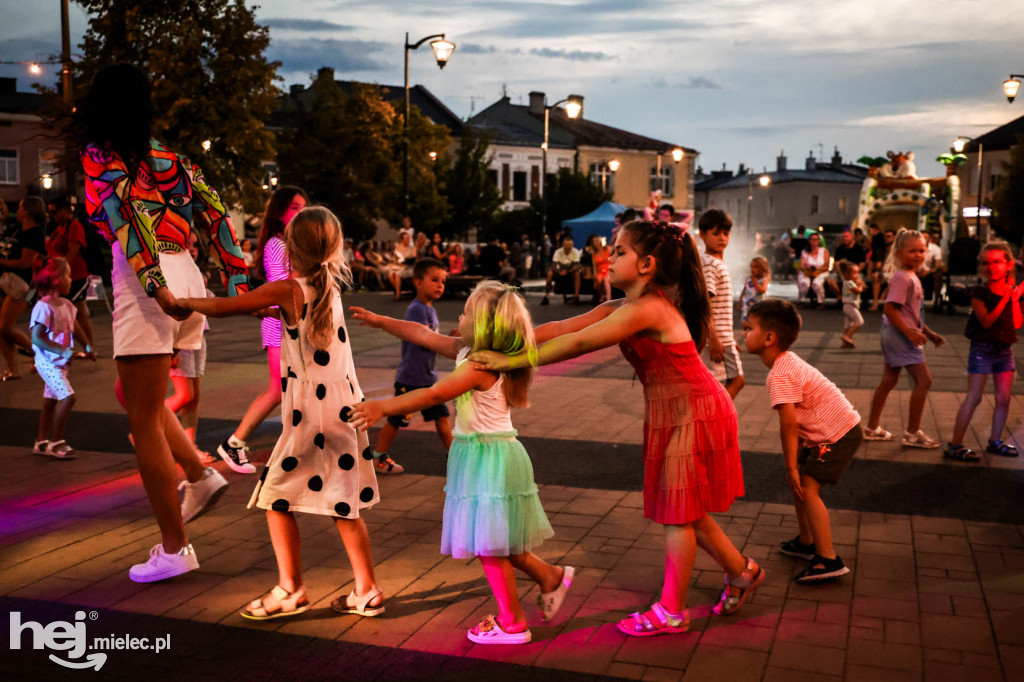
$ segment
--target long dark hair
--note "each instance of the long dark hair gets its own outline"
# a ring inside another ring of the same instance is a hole
[[[662,222],[632,221],[621,228],[629,233],[634,250],[642,257],[651,256],[656,261],[651,283],[664,288],[676,288],[675,305],[683,316],[698,350],[703,349],[709,334],[711,319],[710,305],[700,256],[693,238],[679,226]]]
[[[302,188],[292,186],[282,186],[274,191],[267,203],[258,235],[256,267],[258,272],[263,272],[264,252],[265,247],[269,239],[276,236],[283,239],[283,234],[286,226],[281,218],[296,196],[301,196],[308,204],[308,197]]]
[[[106,67],[97,73],[87,94],[78,103],[72,119],[69,131],[69,143],[76,152],[91,143],[112,150],[133,172],[150,150],[151,130],[154,114],[150,81],[144,72],[132,65],[122,63]]]

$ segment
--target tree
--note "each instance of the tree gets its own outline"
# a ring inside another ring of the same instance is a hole
[[[1004,239],[1018,245],[1024,244],[1024,135],[1018,135],[1016,144],[1010,148],[1010,160],[1003,163],[1003,174],[995,187],[991,201],[992,209],[991,224],[996,233]]]
[[[447,150],[450,144],[450,136],[446,127],[435,124],[422,114],[416,106],[410,106],[409,216],[415,228],[424,232],[445,231],[443,227],[451,213],[445,197],[445,179],[448,160]],[[400,163],[404,151],[401,141],[403,133],[402,115],[395,115],[391,138]],[[384,217],[395,223],[401,219],[401,205],[400,188],[395,184],[395,198],[388,202]],[[436,155],[433,159],[430,155],[431,151]]]
[[[263,54],[270,41],[268,28],[257,24],[254,9],[239,0],[75,0],[92,16],[80,47],[84,57],[76,63],[75,82],[87,86],[100,69],[120,61],[135,64],[151,75],[156,116],[154,134],[176,151],[188,155],[201,165],[211,184],[229,203],[242,204],[248,211],[259,211],[266,196],[262,193],[263,161],[274,158],[273,134],[265,129],[265,121],[275,104],[278,62],[268,62]],[[207,153],[202,150],[202,141],[210,140],[213,148]]]
[[[445,180],[450,215],[448,236],[465,235],[473,228],[485,230],[493,224],[503,201],[500,191],[489,175],[490,158],[488,154],[489,144],[487,138],[473,131],[469,126],[465,126],[460,144],[455,151],[455,157]]]
[[[547,180],[547,224],[549,233],[553,236],[560,231],[563,220],[575,218],[590,212],[612,197],[611,195],[592,183],[589,177],[564,167],[552,178]],[[542,214],[543,201],[538,198],[531,201],[531,207],[538,215]]]

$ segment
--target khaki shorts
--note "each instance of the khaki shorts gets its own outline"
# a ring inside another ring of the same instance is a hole
[[[114,356],[170,354],[176,349],[197,350],[202,344],[205,316],[193,312],[184,322],[176,320],[163,312],[156,300],[146,295],[136,274],[125,257],[119,243],[112,245],[113,262],[112,285],[114,298],[113,325]],[[170,292],[177,298],[206,298],[206,288],[201,272],[187,252],[161,252],[158,259]]]
[[[722,362],[715,362],[711,361],[707,345],[702,353],[702,358],[705,364],[716,380],[721,382],[725,382],[738,377],[743,376],[742,364],[737,344],[734,343],[724,346],[724,357]]]

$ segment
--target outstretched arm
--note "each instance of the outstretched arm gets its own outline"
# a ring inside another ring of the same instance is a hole
[[[625,299],[621,299],[606,302],[582,314],[571,318],[546,323],[535,328],[534,332],[537,344],[541,344],[560,336],[579,331],[609,316],[624,303]]]
[[[410,414],[455,398],[475,388],[489,388],[497,381],[493,373],[485,371],[476,363],[466,362],[461,364],[451,373],[430,387],[419,389],[390,398],[360,402],[353,406],[349,422],[356,429],[367,430],[385,416]]]
[[[393,336],[422,347],[449,358],[454,359],[463,346],[462,338],[443,335],[433,331],[421,323],[393,318],[373,313],[361,307],[351,306],[349,310],[351,317],[360,321],[360,325],[383,330]]]
[[[293,290],[297,285],[293,280],[281,280],[265,284],[252,291],[227,298],[221,297],[176,299],[177,306],[212,317],[224,317],[234,315],[249,314],[267,308],[278,306],[282,312],[286,323],[293,324],[296,318],[296,311]]]

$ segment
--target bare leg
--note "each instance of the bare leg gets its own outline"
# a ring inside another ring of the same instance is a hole
[[[236,439],[246,441],[255,429],[281,402],[281,381],[280,346],[268,346],[266,349],[268,361],[268,372],[269,382],[265,390],[253,400],[239,425],[233,434]]]
[[[170,379],[174,389],[174,393],[165,400],[165,404],[172,412],[176,413],[183,408],[193,400],[191,388],[191,380],[186,377],[180,376],[171,376]]]
[[[981,401],[988,375],[984,374],[968,374],[968,391],[962,404],[957,413],[952,437],[949,442],[954,445],[962,445],[966,431],[975,410]],[[995,420],[995,412],[993,418],[993,427]],[[998,383],[996,389],[998,393]]]
[[[913,379],[915,384],[910,397],[907,429],[908,433],[916,433],[920,428],[920,424],[928,392],[932,382],[931,375],[925,362],[920,364],[908,366],[907,370]]]
[[[54,411],[56,405],[58,401],[52,398],[44,398],[40,414],[39,426],[36,441],[50,440],[51,428],[53,423]]]
[[[549,296],[552,290],[553,286],[553,280],[555,273],[554,269],[548,270],[545,286],[545,297]]]
[[[885,363],[883,371],[883,375],[880,383],[876,388],[872,398],[872,402],[867,425],[869,429],[874,429],[878,427],[882,411],[884,408],[888,395],[895,386],[899,378],[900,368],[894,368]]]
[[[483,566],[485,575],[497,602],[499,612],[497,619],[501,628],[507,632],[521,632],[528,628],[520,603],[512,564],[508,557],[490,557],[482,556],[478,558]]]
[[[832,544],[831,527],[828,511],[820,496],[821,483],[806,475],[801,477],[801,483],[804,493],[804,500],[798,503],[798,515],[802,511],[810,530],[815,548],[817,554],[827,559],[835,559],[836,555]],[[803,533],[801,533],[801,541],[803,541]]]
[[[367,528],[362,518],[354,519],[339,519],[335,521],[354,573],[355,589],[356,596],[363,596],[376,587],[373,566],[372,552]],[[379,606],[383,601],[383,595],[379,595],[369,602],[368,606]]]
[[[198,415],[200,396],[200,377],[186,379],[189,391],[191,395],[191,399],[179,408],[178,413],[179,420],[187,437],[194,447],[196,443],[196,435],[198,420]]]
[[[994,441],[1000,440],[1007,420],[1012,387],[1015,372],[1002,372],[994,375],[995,404],[990,435],[990,439]]]
[[[702,547],[712,555],[727,574],[732,578],[740,576],[746,569],[746,560],[713,518],[708,514],[692,524]]]
[[[451,421],[449,417],[439,417],[435,422],[435,429],[439,436],[444,446],[446,452],[450,450],[453,439]]]
[[[266,514],[269,532],[274,549],[279,571],[279,585],[289,593],[293,593],[303,585],[301,561],[301,545],[298,527],[293,515],[286,512],[279,512],[268,510]]]
[[[130,427],[135,439],[134,443],[140,474],[156,520],[160,528],[164,550],[169,553],[175,553],[188,544],[176,489],[178,478],[167,436],[167,416],[177,425],[177,420],[163,404],[169,369],[171,354],[129,356],[116,359],[118,370],[125,397]]]
[[[75,304],[78,311],[76,317],[83,330],[85,337],[84,341],[91,347],[94,345],[94,334],[91,322],[91,318],[86,300],[82,300]]]
[[[799,532],[799,541],[805,545],[814,544],[814,537],[811,525],[808,520],[806,508],[803,501],[795,495],[793,495],[794,506],[797,516]]]
[[[542,593],[551,592],[558,588],[564,573],[564,568],[550,564],[531,552],[526,552],[518,555],[510,555],[508,559],[512,566],[526,574],[538,585]]]
[[[664,583],[660,600],[661,606],[673,613],[679,613],[686,608],[687,598],[697,547],[693,524],[665,525],[666,546]]]
[[[55,408],[53,412],[53,436],[48,440],[55,441],[63,440],[67,423],[72,409],[76,402],[76,396],[73,394],[66,398],[56,402]]]
[[[378,452],[383,453],[387,453],[390,447],[397,435],[399,430],[397,427],[386,421],[384,425],[382,426],[375,449]]]

